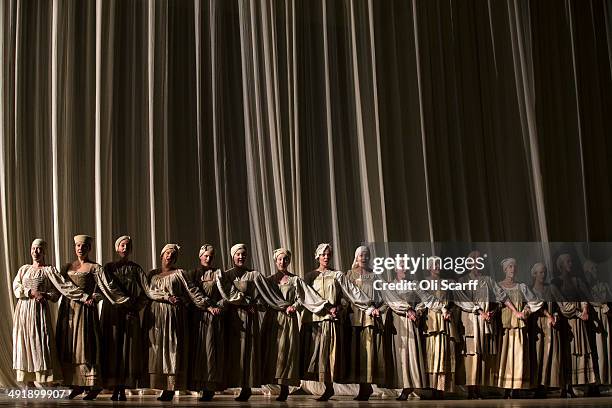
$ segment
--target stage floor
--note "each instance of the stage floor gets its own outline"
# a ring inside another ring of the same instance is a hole
[[[246,403],[236,403],[230,395],[216,396],[212,402],[198,402],[197,397],[191,396],[185,396],[175,397],[172,403],[157,402],[155,396],[129,397],[127,402],[111,402],[109,396],[103,396],[94,401],[85,401],[81,399],[69,400],[18,400],[10,399],[5,396],[0,397],[0,406],[17,406],[40,407],[54,406],[58,407],[86,407],[91,406],[102,407],[106,406],[147,407],[155,406],[200,407],[208,406],[221,407],[244,406],[263,407],[267,406],[290,407],[363,407],[408,406],[433,408],[442,407],[522,407],[612,407],[612,397],[565,399],[554,398],[546,399],[522,399],[506,400],[500,399],[478,400],[462,400],[452,399],[441,401],[411,399],[405,402],[400,402],[390,398],[373,398],[367,402],[353,402],[352,397],[344,396],[334,397],[331,401],[324,403],[315,401],[313,396],[309,395],[290,396],[289,400],[285,403],[275,401],[274,397],[254,396]]]

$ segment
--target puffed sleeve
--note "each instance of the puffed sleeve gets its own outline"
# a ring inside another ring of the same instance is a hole
[[[240,306],[247,306],[252,304],[252,301],[250,297],[237,289],[234,284],[233,279],[224,275],[218,275],[216,279],[217,283],[217,287],[223,299],[223,304],[230,304]]]
[[[126,304],[131,301],[131,298],[122,291],[111,275],[107,274],[102,266],[96,265],[94,268],[94,276],[96,281],[97,287],[102,294],[109,300],[111,304]],[[99,301],[96,295],[99,292],[95,291],[93,296],[96,301]]]
[[[256,271],[253,271],[253,280],[257,288],[258,294],[267,306],[279,311],[283,310],[292,305],[284,299],[278,288],[278,285],[268,280],[260,273]]]
[[[525,283],[521,283],[520,286],[521,291],[527,303],[524,308],[531,312],[535,312],[544,306],[544,302],[537,298]]]
[[[186,278],[185,274],[183,270],[178,270],[178,276],[187,294],[191,300],[198,308],[202,309],[206,309],[209,305],[210,301],[203,293],[193,282],[191,279]]]
[[[24,288],[23,283],[23,275],[27,269],[29,265],[24,265],[20,267],[14,279],[13,284],[13,291],[16,298],[21,299],[28,299],[30,290]]]
[[[313,313],[317,313],[318,314],[331,307],[331,304],[321,297],[312,287],[308,285],[300,278],[296,276],[293,278],[296,291],[297,303]]]
[[[366,312],[366,314],[370,314],[373,309],[371,305],[372,301],[367,295],[351,282],[346,275],[339,271],[335,271],[335,278],[339,285],[342,291],[344,297],[346,298],[354,305],[359,309]]]
[[[70,300],[84,302],[89,298],[88,294],[84,292],[70,280],[65,278],[64,275],[60,274],[54,266],[49,266],[51,267],[45,268],[45,272],[46,276],[54,287],[65,297]]]

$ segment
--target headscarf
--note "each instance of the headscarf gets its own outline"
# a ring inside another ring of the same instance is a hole
[[[80,235],[75,235],[73,239],[74,239],[74,244],[86,244],[91,245],[93,238],[90,236],[83,234],[78,234]]]
[[[330,243],[322,243],[318,245],[315,251],[315,260],[319,260],[317,259],[324,253],[326,249],[330,249],[328,250],[332,251],[332,247]]]
[[[517,263],[517,262],[515,258],[506,258],[501,261],[502,272],[506,273],[505,272],[506,268],[511,264],[513,263],[515,266]]]
[[[201,246],[199,251],[198,258],[202,257],[203,254],[207,251],[214,251],[214,247],[210,244],[205,244]]]
[[[164,246],[161,251],[160,256],[163,256],[166,251],[171,250],[175,251],[178,257],[178,255],[180,250],[180,246],[176,244],[170,243]]]
[[[115,251],[117,251],[119,250],[119,246],[123,240],[128,240],[130,244],[132,240],[130,236],[126,235],[122,235],[124,236],[120,236],[115,242]]]
[[[352,268],[356,268],[358,265],[358,257],[361,253],[366,251],[369,252],[370,252],[369,248],[366,246],[359,246],[355,251],[354,258],[352,266]]]
[[[39,247],[46,251],[47,247],[47,242],[45,241],[41,238],[37,238],[32,241],[31,247]]]
[[[557,269],[560,273],[561,271],[561,269],[562,265],[567,258],[571,259],[571,255],[567,253],[563,253],[558,256],[556,262]]]
[[[541,266],[543,266],[545,269],[546,271],[546,266],[545,264],[541,262],[537,262],[531,267],[530,272],[532,278],[535,278],[535,276],[537,269]]]
[[[276,259],[282,254],[286,255],[291,261],[292,253],[287,249],[281,247],[273,251],[273,261],[277,262],[276,261]]]
[[[246,244],[240,243],[236,243],[238,244],[233,245],[230,250],[230,254],[233,260],[234,255],[239,251],[237,250],[243,249],[247,252],[247,248]]]

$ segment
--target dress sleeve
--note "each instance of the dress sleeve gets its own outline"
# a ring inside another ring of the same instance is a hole
[[[246,295],[242,292],[237,289],[234,284],[230,277],[219,275],[216,277],[217,282],[217,286],[220,293],[223,299],[223,305],[230,304],[240,306],[247,306],[252,303],[250,297]]]
[[[13,281],[13,292],[16,298],[21,299],[28,299],[29,297],[30,290],[24,288],[23,283],[23,275],[27,269],[29,265],[23,265],[18,271]]]
[[[312,287],[305,283],[306,282],[297,276],[294,278],[294,282],[296,293],[297,303],[313,313],[317,313],[318,314],[331,307],[331,304],[321,297]]]
[[[132,299],[122,291],[115,281],[113,276],[106,273],[103,267],[97,264],[94,268],[94,276],[98,290],[94,291],[94,300],[98,301],[96,294],[101,292],[112,304],[128,304]]]
[[[522,283],[521,282],[520,287],[521,291],[527,303],[524,308],[531,312],[535,312],[544,306],[544,302],[536,297],[526,284]]]
[[[253,271],[253,280],[257,288],[258,294],[267,306],[279,311],[284,310],[292,304],[285,300],[278,289],[278,285],[267,279],[257,271]]]
[[[335,278],[339,285],[342,291],[344,297],[346,298],[354,305],[359,309],[366,312],[369,315],[373,309],[371,305],[372,301],[368,296],[350,281],[346,275],[341,272],[337,271],[335,274]]]
[[[70,300],[84,302],[89,298],[88,294],[84,292],[69,279],[65,279],[64,275],[60,274],[54,266],[51,266],[45,270],[45,272],[47,277],[53,286],[65,297]]]
[[[191,300],[198,308],[202,309],[206,309],[210,303],[210,299],[204,295],[202,291],[194,284],[192,280],[187,278],[183,270],[178,271],[178,276],[184,289]]]

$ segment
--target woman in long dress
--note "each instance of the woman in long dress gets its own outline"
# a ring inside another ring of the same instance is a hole
[[[456,344],[459,340],[456,324],[452,316],[453,306],[450,292],[440,288],[440,279],[441,257],[429,257],[427,267],[430,275],[428,279],[431,287],[420,292],[424,305],[427,310],[424,327],[427,357],[426,372],[428,376],[429,387],[433,389],[433,399],[444,399],[446,391],[454,391],[456,360]]]
[[[333,382],[346,382],[345,360],[346,356],[343,349],[343,335],[344,325],[341,307],[342,301],[349,302],[370,315],[374,308],[370,306],[371,300],[349,280],[345,274],[339,271],[333,271],[329,269],[332,250],[330,243],[319,244],[315,252],[315,258],[319,263],[319,267],[306,275],[304,280],[316,290],[320,296],[332,305],[327,314],[312,314],[312,326],[314,341],[312,358],[306,370],[306,376],[313,376],[325,384],[325,391],[317,400],[326,401],[334,395]]]
[[[152,301],[145,310],[145,328],[148,332],[149,348],[148,370],[150,378],[150,387],[163,390],[157,400],[164,401],[172,401],[176,389],[187,389],[188,352],[187,348],[188,338],[188,317],[186,303],[191,302],[201,309],[209,309],[209,301],[197,287],[186,276],[184,271],[176,267],[180,248],[177,244],[166,244],[161,251],[161,268],[150,271],[148,275],[148,284],[153,291],[150,295]]]
[[[142,287],[145,276],[142,267],[128,259],[132,251],[132,240],[130,236],[125,235],[118,238],[115,242],[114,248],[119,257],[118,261],[107,263],[104,267],[105,274],[111,278],[123,292],[133,300],[129,305],[114,305],[107,299],[103,300],[100,318],[102,350],[101,369],[102,382],[105,388],[115,388],[110,400],[117,401],[126,401],[125,387],[135,388],[141,385],[142,376],[145,370],[145,362],[141,354],[142,350],[146,345],[143,338],[140,317],[140,312],[147,303],[146,290]]]
[[[217,280],[226,305],[225,317],[226,345],[229,352],[227,358],[227,366],[233,368],[226,371],[226,387],[241,387],[241,392],[235,401],[247,401],[252,394],[251,388],[261,386],[261,355],[259,311],[265,311],[265,301],[261,298],[256,281],[263,279],[259,272],[251,270],[247,267],[247,260],[248,254],[246,245],[239,243],[231,247],[230,251],[233,267],[225,272]]]
[[[513,258],[507,258],[500,262],[506,279],[498,283],[508,297],[506,307],[502,309],[501,316],[503,330],[498,377],[498,387],[505,389],[505,398],[512,398],[515,389],[530,389],[530,380],[529,353],[527,327],[527,318],[529,314],[537,311],[543,305],[535,297],[526,284],[514,281],[517,271],[517,261]]]
[[[48,302],[57,302],[62,294],[72,300],[83,302],[87,300],[88,296],[69,282],[65,282],[54,266],[45,264],[45,256],[47,245],[45,241],[39,238],[32,241],[30,254],[32,258],[32,264],[27,264],[20,267],[13,281],[13,292],[18,300],[15,309],[13,317],[13,368],[16,372],[16,381],[30,386],[33,381],[46,385],[57,384],[62,380],[62,371],[57,352],[50,311]]]
[[[421,301],[416,290],[390,290],[382,290],[383,299],[388,307],[385,324],[385,360],[387,375],[386,385],[391,388],[401,388],[402,392],[396,400],[405,401],[415,389],[423,389],[428,387],[428,381],[425,362],[426,354],[422,328],[422,315],[424,306]],[[393,282],[400,285],[406,283],[406,270],[404,265],[400,263],[395,269],[396,277]],[[415,286],[417,281],[412,281]]]
[[[590,303],[593,311],[593,317],[591,320],[591,328],[592,348],[595,352],[593,358],[596,371],[599,375],[599,384],[604,385],[608,385],[612,384],[612,354],[611,319],[612,311],[609,306],[612,299],[612,292],[607,282],[601,281],[598,277],[598,271],[597,264],[590,260],[586,260],[583,265],[583,269],[589,281],[590,291],[592,298]],[[594,387],[591,391],[592,395],[599,395],[599,390]]]
[[[190,312],[190,327],[189,390],[201,390],[200,401],[211,401],[216,391],[224,390],[224,376],[226,353],[223,319],[224,302],[217,286],[217,278],[221,276],[221,270],[214,267],[215,250],[211,244],[204,244],[199,251],[200,266],[190,273],[190,278],[193,282],[205,295],[209,300],[210,306],[206,311],[192,306]]]
[[[529,336],[531,383],[537,390],[535,396],[544,399],[548,388],[565,388],[561,362],[561,345],[560,320],[558,302],[562,300],[561,295],[556,287],[546,282],[547,269],[545,264],[538,262],[532,266],[531,271],[533,282],[531,289],[534,294],[539,300],[544,302],[542,308],[533,314],[529,320]]]
[[[112,281],[107,279],[102,267],[88,258],[91,250],[92,237],[85,235],[75,235],[74,240],[74,246],[77,259],[61,268],[61,274],[64,280],[70,281],[88,295],[85,301],[72,300],[62,301],[59,309],[56,336],[56,341],[60,360],[62,364],[65,385],[72,386],[72,391],[67,398],[71,399],[87,390],[88,394],[83,399],[92,400],[100,393],[99,382],[101,350],[100,335],[100,325],[97,307],[97,302],[101,301],[104,296],[112,302],[118,304],[127,304],[132,300],[122,292]]]
[[[348,280],[368,296],[372,303],[372,308],[368,314],[357,306],[352,305],[351,324],[351,342],[350,353],[347,357],[349,382],[359,383],[359,393],[354,399],[360,401],[367,401],[372,393],[372,383],[383,386],[385,381],[385,365],[383,347],[383,339],[384,323],[382,317],[388,308],[383,301],[379,291],[374,291],[374,281],[379,279],[370,266],[370,249],[365,246],[360,246],[356,249],[354,259],[351,269],[347,273]]]
[[[560,275],[552,281],[562,295],[564,301],[559,304],[560,312],[563,318],[561,322],[562,346],[562,363],[566,388],[562,390],[562,397],[576,398],[573,389],[573,385],[585,385],[590,386],[595,385],[597,381],[594,369],[592,351],[588,336],[588,329],[590,317],[589,313],[588,290],[582,282],[572,275],[573,262],[570,254],[560,254],[555,262]]]
[[[331,304],[319,296],[317,292],[300,278],[287,270],[291,260],[291,252],[284,248],[274,250],[273,257],[277,272],[266,279],[272,286],[278,289],[277,295],[281,298],[273,302],[266,312],[262,325],[262,332],[266,334],[270,340],[263,344],[262,361],[263,374],[262,379],[262,384],[279,384],[282,390],[276,401],[286,401],[289,393],[289,385],[299,386],[300,382],[300,372],[299,368],[301,355],[299,329],[297,313],[304,309],[316,314],[326,313]]]

